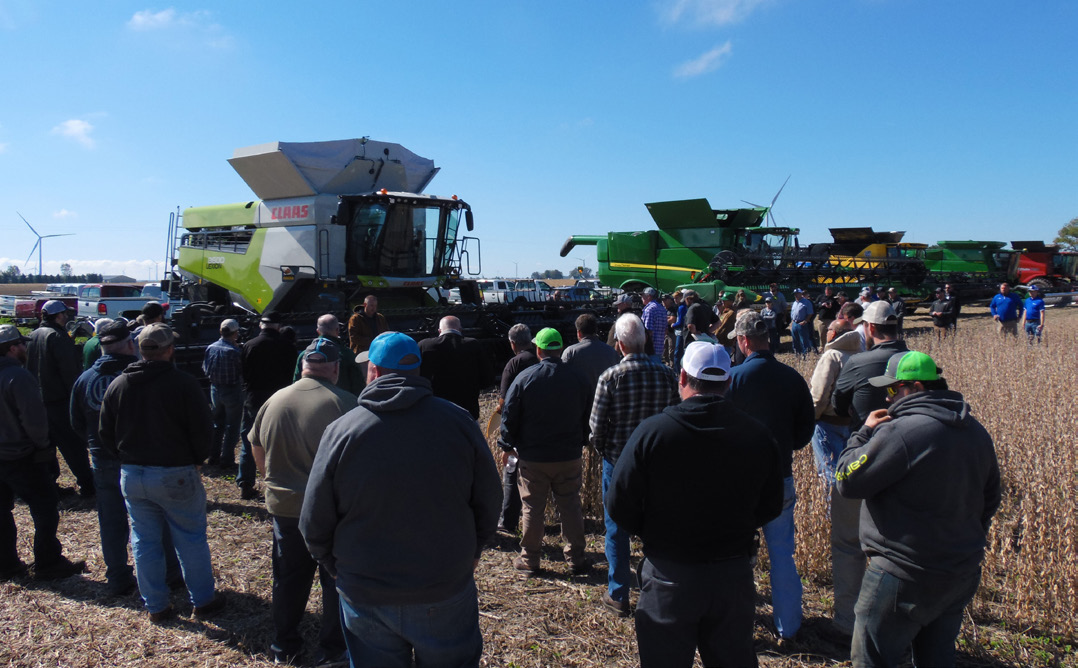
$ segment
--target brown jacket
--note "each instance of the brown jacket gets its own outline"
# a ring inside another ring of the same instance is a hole
[[[368,318],[361,312],[351,316],[348,325],[349,340],[352,351],[357,354],[368,350],[373,339],[378,335],[388,330],[387,321],[381,313],[375,313],[375,328],[371,328]]]

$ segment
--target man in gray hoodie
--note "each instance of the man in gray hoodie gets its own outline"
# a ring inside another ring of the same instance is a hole
[[[851,654],[855,666],[896,666],[911,647],[915,666],[953,666],[955,645],[964,609],[977,591],[988,528],[1001,500],[999,470],[991,436],[974,417],[961,394],[949,390],[932,358],[920,352],[902,352],[891,357],[883,374],[870,380],[873,386],[887,389],[891,407],[872,411],[839,458],[836,482],[840,493],[847,498],[864,499],[860,522],[860,541],[869,561],[855,610],[856,617]]]
[[[400,332],[384,332],[355,361],[368,364],[368,383],[359,396],[358,406],[328,426],[319,444],[306,489],[300,515],[300,528],[311,555],[336,578],[346,644],[353,666],[479,665],[482,649],[474,573],[483,545],[495,532],[502,499],[500,482],[490,450],[476,422],[466,410],[433,395],[430,381],[420,376],[421,354],[415,341]]]

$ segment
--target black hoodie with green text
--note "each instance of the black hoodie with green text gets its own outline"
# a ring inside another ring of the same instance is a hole
[[[893,403],[887,413],[893,418],[871,430],[866,426],[855,432],[839,458],[835,484],[845,498],[864,499],[860,520],[860,537],[863,550],[881,569],[903,580],[919,580],[921,576],[945,578],[977,569],[983,557],[989,523],[1001,503],[1000,478],[992,437],[974,417],[961,394],[945,389],[910,394]]]

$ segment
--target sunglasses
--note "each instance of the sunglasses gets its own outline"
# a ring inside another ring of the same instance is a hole
[[[886,390],[889,397],[895,397],[898,393],[899,388],[905,387],[910,385],[911,383],[902,382],[887,386]]]

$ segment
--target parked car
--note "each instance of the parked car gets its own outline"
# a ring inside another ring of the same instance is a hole
[[[154,300],[143,296],[143,286],[138,284],[105,283],[107,284],[86,284],[79,289],[78,302],[78,316],[91,319],[124,317],[130,319],[137,317],[146,303]]]

